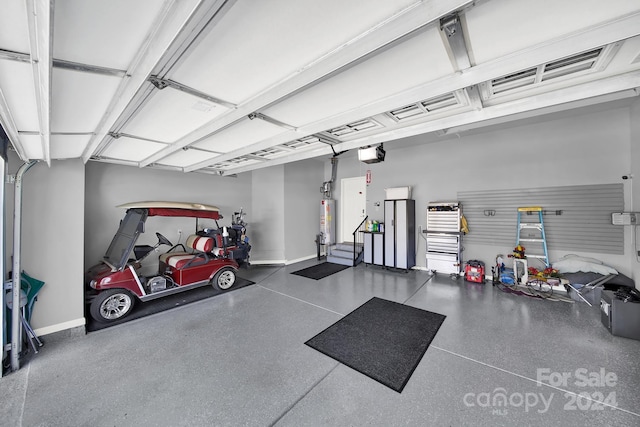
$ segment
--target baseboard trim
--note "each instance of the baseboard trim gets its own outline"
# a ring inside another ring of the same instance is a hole
[[[36,329],[34,331],[38,336],[42,336],[65,330],[70,329],[77,327],[84,326],[85,324],[85,317],[80,318],[65,322],[49,326]]]
[[[288,265],[304,261],[317,258],[317,255],[309,255],[309,256],[298,258],[293,260],[289,260],[285,262],[285,265]]]
[[[286,260],[262,260],[258,261],[252,260],[250,262],[251,265],[284,265],[286,264]]]
[[[256,265],[288,265],[316,258],[317,256],[315,253],[314,255],[310,255],[303,257],[291,260],[251,260],[249,264]]]

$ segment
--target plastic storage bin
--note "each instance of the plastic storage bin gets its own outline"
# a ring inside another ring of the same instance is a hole
[[[407,186],[408,187],[401,187],[389,188],[385,189],[386,195],[385,200],[396,200],[411,199],[411,187]]]

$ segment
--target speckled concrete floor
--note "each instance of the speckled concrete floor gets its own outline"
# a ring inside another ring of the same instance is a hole
[[[257,285],[87,335],[45,337],[46,347],[19,371],[0,379],[0,425],[15,426],[238,426],[247,426],[544,425],[580,426],[589,425],[640,426],[640,342],[612,336],[600,323],[598,309],[583,304],[546,301],[503,293],[490,285],[477,285],[421,271],[397,272],[361,265],[317,281],[289,273],[316,263],[315,259],[284,267],[252,266],[240,274]],[[305,345],[304,342],[374,296],[445,314],[447,318],[401,395]]]

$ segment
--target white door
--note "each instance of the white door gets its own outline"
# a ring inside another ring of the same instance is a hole
[[[363,175],[362,177],[346,178],[341,180],[341,190],[340,205],[337,207],[340,212],[340,230],[341,242],[353,242],[353,232],[364,219],[366,210],[366,179]]]

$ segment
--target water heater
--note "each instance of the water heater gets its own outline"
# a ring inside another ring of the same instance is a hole
[[[333,244],[336,242],[335,237],[335,217],[334,219],[335,211],[335,200],[331,199],[321,199],[320,224],[320,244],[325,245]]]

